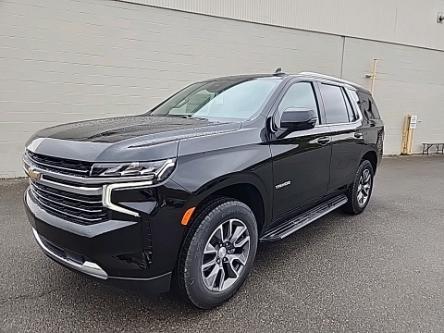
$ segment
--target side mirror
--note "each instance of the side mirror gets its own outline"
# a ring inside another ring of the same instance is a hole
[[[293,107],[285,109],[281,116],[280,121],[280,128],[286,129],[291,131],[304,130],[314,128],[317,122],[317,116],[314,110],[307,108]]]

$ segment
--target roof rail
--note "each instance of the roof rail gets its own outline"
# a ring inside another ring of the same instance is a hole
[[[339,82],[350,85],[350,86],[357,87],[364,90],[369,90],[356,83],[342,79],[335,77],[322,74],[314,72],[299,72],[298,75],[303,75],[315,77],[325,79],[327,80]]]

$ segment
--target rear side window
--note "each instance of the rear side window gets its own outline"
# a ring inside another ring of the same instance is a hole
[[[349,116],[343,92],[341,87],[327,84],[320,84],[320,89],[322,97],[324,104],[326,116],[326,124],[343,123],[349,123]]]
[[[342,90],[343,95],[346,105],[348,113],[349,119],[352,122],[357,120],[358,119],[358,115],[357,115],[355,110],[353,108],[349,99],[349,98],[346,93],[345,90]]]
[[[368,119],[380,119],[379,113],[375,103],[373,99],[370,95],[362,93],[358,93],[359,98],[359,102],[358,103],[361,110],[364,116]]]
[[[380,119],[379,110],[377,108],[376,104],[371,96],[369,98],[369,111],[372,117],[372,119]]]

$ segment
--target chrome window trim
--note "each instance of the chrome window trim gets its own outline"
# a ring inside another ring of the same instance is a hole
[[[316,127],[322,128],[323,127],[331,127],[348,126],[352,127],[354,126],[359,127],[362,123],[362,119],[360,119],[358,120],[353,122],[341,123],[326,124],[322,124]]]
[[[32,231],[36,241],[43,251],[46,254],[53,259],[71,268],[79,271],[91,276],[104,280],[108,279],[108,274],[97,264],[93,262],[86,261],[81,264],[73,261],[67,258],[60,256],[49,249],[44,243],[36,230],[33,227]]]
[[[315,72],[303,71],[305,72],[300,72],[296,75],[305,76],[307,76],[311,78],[329,81],[332,82],[336,82],[334,83],[339,84],[350,87],[355,90],[356,90],[355,86],[361,88],[361,89],[365,89],[365,88],[358,84],[350,81],[319,73]]]

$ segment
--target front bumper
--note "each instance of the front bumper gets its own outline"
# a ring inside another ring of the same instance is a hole
[[[70,268],[86,274],[96,278],[106,280],[108,279],[108,275],[100,266],[95,263],[86,260],[84,261],[78,261],[71,257],[66,255],[62,249],[58,251],[53,247],[39,235],[37,231],[34,228],[32,229],[34,237],[38,244],[41,248],[43,252],[51,258],[60,263]]]
[[[175,218],[169,209],[158,210],[156,216],[151,218],[146,216],[132,220],[111,220],[91,225],[83,225],[74,223],[50,214],[39,206],[34,200],[28,189],[25,193],[24,200],[26,212],[33,229],[34,237],[44,253],[52,259],[68,268],[117,285],[141,288],[145,291],[159,293],[169,291],[171,278],[184,231],[176,221],[163,221],[165,217]],[[173,242],[166,245],[164,233],[170,233]],[[150,237],[150,251],[147,250],[147,236]],[[180,209],[174,209],[175,213],[179,214]],[[152,247],[157,248],[153,256]],[[152,236],[152,232],[156,232],[157,237]]]
[[[139,278],[117,277],[109,277],[105,270],[95,263],[88,261],[78,262],[67,256],[64,256],[48,246],[45,240],[43,240],[35,229],[32,229],[35,240],[45,254],[52,259],[68,268],[85,274],[95,278],[108,281],[112,284],[122,287],[127,287],[129,288],[134,287],[138,290],[142,289],[147,292],[151,292],[158,293],[167,292],[170,288],[172,272],[168,272],[162,275],[148,278]]]

